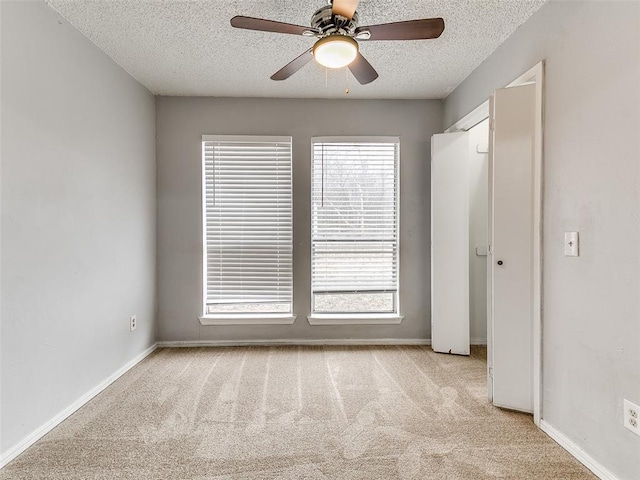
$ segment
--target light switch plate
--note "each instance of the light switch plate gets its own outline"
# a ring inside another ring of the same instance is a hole
[[[564,248],[564,252],[565,256],[570,256],[575,257],[579,256],[579,237],[578,232],[565,232]]]

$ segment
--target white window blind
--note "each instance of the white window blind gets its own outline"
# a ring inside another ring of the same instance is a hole
[[[329,139],[313,139],[312,179],[312,290],[314,298],[314,313],[328,313],[397,312],[398,268],[398,157],[399,145],[397,139],[387,139],[379,141],[336,141]]]
[[[204,276],[205,284],[205,313],[268,313],[291,312],[292,300],[292,150],[290,137],[203,136],[204,239],[205,245]]]

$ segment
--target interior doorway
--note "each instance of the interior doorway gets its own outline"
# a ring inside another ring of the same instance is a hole
[[[487,369],[489,399],[500,406],[533,413],[535,423],[539,425],[541,417],[541,273],[542,142],[543,100],[543,63],[541,62],[492,96],[504,99],[513,96],[513,101],[499,101],[500,105],[512,105],[518,95],[516,91],[529,92],[531,110],[521,115],[530,115],[530,128],[525,139],[518,138],[521,143],[520,153],[508,150],[513,146],[508,138],[496,138],[495,110],[491,112],[489,99],[445,131],[443,135],[464,133],[469,147],[467,172],[464,181],[469,183],[468,198],[468,245],[464,254],[468,261],[469,288],[468,292],[469,330],[478,333],[478,311],[482,306],[481,292],[485,290],[487,344],[488,348]],[[524,168],[531,175],[518,186],[515,180],[522,172],[506,172],[504,160],[528,151],[528,163]],[[509,221],[505,224],[504,212],[509,210],[509,195],[521,190],[525,184],[525,195],[511,197],[520,206],[511,209],[511,215],[518,211],[527,218],[516,227],[522,235],[511,235]],[[487,205],[486,252],[482,244],[483,230],[473,219],[482,219],[482,208],[477,205]],[[436,338],[446,320],[444,316],[434,316],[432,310],[432,337]],[[508,114],[518,114],[519,108],[501,108],[499,115],[505,115],[501,125],[511,125]],[[526,290],[529,295],[519,306],[513,306],[513,298]],[[481,155],[487,155],[487,171],[484,177]],[[528,270],[523,274],[517,262],[528,262]],[[503,237],[500,245],[494,244],[496,232]],[[466,327],[458,320],[457,332],[461,332]],[[519,259],[510,249],[524,251]],[[509,288],[519,282],[521,288],[510,292]],[[520,270],[520,280],[505,273],[512,274]],[[516,313],[518,329],[511,329]],[[486,291],[480,278],[485,271]],[[480,177],[489,179],[486,190]],[[507,255],[510,259],[507,267],[507,261],[498,255]],[[432,259],[437,255],[432,244]],[[502,157],[495,158],[496,152],[501,152]],[[432,302],[437,302],[432,291]],[[491,145],[497,139],[500,145]],[[522,131],[511,139],[522,135]],[[496,226],[496,220],[503,223]],[[432,222],[432,242],[434,228]]]

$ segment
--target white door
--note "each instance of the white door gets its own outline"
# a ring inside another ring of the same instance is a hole
[[[493,388],[492,397],[496,406],[527,412],[533,411],[533,216],[534,196],[533,185],[535,105],[535,84],[496,90],[491,103],[491,139],[489,202],[489,231],[492,254],[488,256],[489,293],[490,363]]]
[[[469,330],[469,184],[469,138],[466,132],[455,133],[434,135],[431,140],[432,151],[431,162],[431,302],[432,349],[437,352],[470,355]]]

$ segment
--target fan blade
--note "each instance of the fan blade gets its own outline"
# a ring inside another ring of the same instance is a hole
[[[349,19],[350,20],[352,19],[357,8],[359,0],[333,0],[332,14],[336,15],[340,15]]]
[[[309,62],[313,57],[312,48],[303,53],[277,72],[270,77],[273,80],[279,81],[284,80],[288,78],[295,73]]]
[[[257,18],[242,16],[236,16],[231,19],[231,25],[236,28],[260,31],[289,34],[301,35],[310,28],[292,24]]]
[[[359,52],[356,58],[348,67],[360,84],[364,85],[370,83],[378,78],[378,74],[367,60]]]
[[[356,36],[359,31],[369,30],[370,34],[369,40],[413,40],[438,38],[442,33],[444,29],[444,21],[441,17],[428,19],[414,20],[359,27],[356,31]]]

